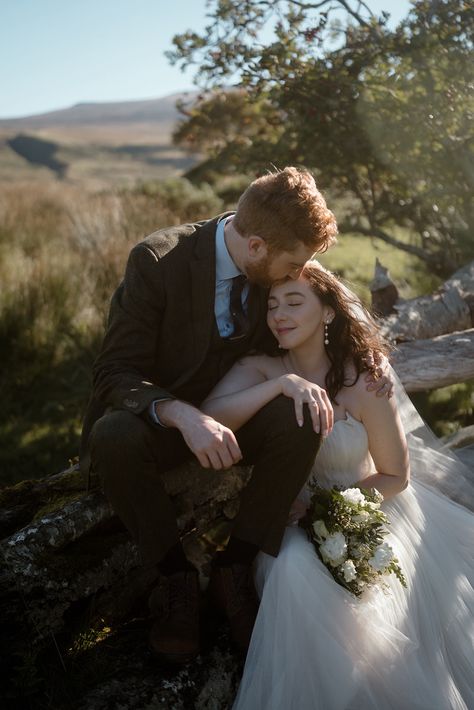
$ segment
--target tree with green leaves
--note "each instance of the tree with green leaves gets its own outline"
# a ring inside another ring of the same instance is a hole
[[[194,171],[197,177],[213,178],[224,173],[261,172],[272,165],[303,164],[315,172],[322,187],[340,200],[340,230],[375,237],[422,259],[434,273],[445,276],[474,255],[473,155],[474,65],[472,61],[474,14],[472,3],[461,0],[421,0],[414,2],[408,15],[395,29],[388,28],[388,15],[375,16],[368,3],[348,0],[210,0],[209,24],[202,35],[188,31],[174,38],[175,50],[168,56],[173,63],[196,67],[196,81],[204,91],[195,106],[182,106],[184,119],[174,135],[177,142],[204,153],[207,159]]]

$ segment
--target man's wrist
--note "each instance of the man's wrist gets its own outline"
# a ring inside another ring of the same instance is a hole
[[[175,399],[168,399],[154,402],[154,411],[156,416],[159,420],[160,424],[165,427],[171,427],[180,428],[181,421],[186,410],[192,407],[188,403]]]
[[[168,425],[165,424],[158,415],[157,410],[157,405],[162,402],[169,401],[173,400],[169,398],[164,398],[162,399],[157,399],[151,402],[148,409],[148,414],[152,422],[157,425],[164,428],[168,428]]]

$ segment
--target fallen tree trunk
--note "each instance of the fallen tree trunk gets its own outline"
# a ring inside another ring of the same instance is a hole
[[[116,626],[134,614],[147,615],[147,598],[157,579],[157,569],[142,566],[137,548],[99,490],[87,492],[77,465],[59,475],[39,481],[27,481],[2,491],[3,508],[7,507],[2,519],[4,532],[10,527],[10,533],[0,542],[0,606],[2,614],[2,655],[13,664],[4,668],[5,674],[15,677],[15,665],[32,656],[60,655],[65,668],[77,638],[89,630]],[[250,476],[249,467],[235,467],[222,473],[202,468],[190,462],[164,475],[165,485],[175,504],[187,556],[200,570],[205,585],[207,565],[218,543],[225,539],[230,522],[238,510],[238,495]],[[14,523],[21,520],[23,525],[19,530]],[[198,696],[202,689],[197,684],[195,689]],[[25,526],[27,510],[30,518]],[[64,636],[68,641],[56,641]]]
[[[407,392],[415,392],[435,389],[465,381],[474,378],[474,328],[463,332],[440,336],[427,340],[420,340],[400,343],[390,358],[393,366]]]
[[[139,554],[100,491],[85,493],[79,471],[75,468],[55,477],[53,481],[30,482],[29,490],[30,506],[33,516],[29,523],[0,542],[0,554],[3,564],[0,576],[3,592],[14,596],[16,592],[22,592],[17,605],[8,609],[8,616],[26,615],[38,640],[62,628],[64,617],[72,605],[93,595],[95,608],[102,607],[97,596],[102,590],[121,587],[112,593],[113,604],[109,614],[111,618],[126,613],[128,593],[122,591],[124,575],[140,564]],[[237,467],[221,472],[204,469],[190,462],[164,475],[165,486],[174,501],[188,556],[204,572],[208,556],[205,547],[197,542],[201,536],[234,518],[238,510],[238,495],[250,475],[250,468]],[[145,571],[139,585],[143,593],[156,577],[156,569]],[[49,501],[45,514],[40,510],[44,503],[43,493],[46,489],[51,496],[52,487],[61,495]],[[3,492],[3,499],[13,501],[16,492],[14,487]],[[19,496],[27,495],[27,481],[20,486]],[[67,496],[75,495],[76,499],[64,503],[65,491]],[[33,503],[35,492],[37,511]],[[29,603],[22,609],[25,598]]]
[[[380,320],[380,326],[384,336],[393,342],[401,342],[417,340],[425,340],[456,331],[462,331],[474,327],[474,261],[458,271],[433,294],[408,300],[399,300],[393,306],[394,312]],[[373,301],[377,302],[376,289],[373,293]],[[388,287],[385,281],[384,288]]]

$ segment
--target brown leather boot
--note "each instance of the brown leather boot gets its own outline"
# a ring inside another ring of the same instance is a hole
[[[162,575],[159,584],[152,592],[149,599],[149,605],[154,621],[149,638],[151,648],[160,659],[172,663],[183,664],[195,658],[199,652],[199,585],[198,574],[196,570],[186,570],[168,576]]]
[[[259,606],[258,598],[254,587],[252,567],[247,565],[239,564],[233,564],[229,566],[216,566],[212,568],[209,585],[209,593],[216,606],[225,614],[229,622],[233,641],[241,653],[246,655]]]

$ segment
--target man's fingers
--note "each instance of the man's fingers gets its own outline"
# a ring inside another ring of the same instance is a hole
[[[365,365],[366,363],[367,368],[371,369],[374,365],[375,363],[374,356],[372,352],[368,352],[365,356],[364,359]]]
[[[388,382],[387,382],[377,389],[376,396],[379,397],[386,396],[386,395],[390,397],[392,388],[390,383]]]
[[[205,468],[210,468],[211,464],[208,457],[207,456],[204,452],[194,452],[196,457],[198,460],[201,466]]]
[[[220,458],[222,464],[222,468],[226,469],[231,467],[234,463],[228,447],[225,444],[221,447],[220,447],[217,453]]]
[[[378,366],[383,366],[383,364],[385,359],[384,354],[377,350],[373,354],[373,362]],[[383,369],[382,367],[379,369]]]
[[[233,464],[237,464],[242,458],[242,454],[239,446],[236,440],[234,435],[228,437],[227,446]]]
[[[221,459],[217,452],[213,450],[209,450],[207,453],[208,459],[209,457],[211,467],[215,470],[222,470],[223,466]]]

